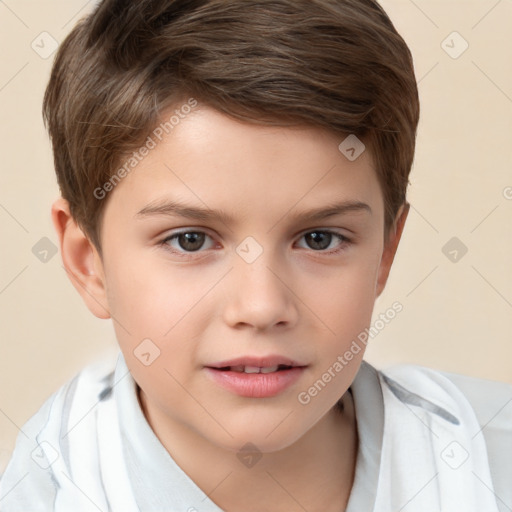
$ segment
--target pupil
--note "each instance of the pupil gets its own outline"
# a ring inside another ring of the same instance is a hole
[[[201,248],[201,247],[204,242],[204,233],[198,233],[192,232],[190,233],[185,233],[180,235],[180,246],[188,251],[196,251]]]
[[[320,249],[324,249],[328,247],[330,243],[332,235],[329,233],[317,232],[313,232],[305,236],[311,240],[313,244],[307,243],[313,248]]]

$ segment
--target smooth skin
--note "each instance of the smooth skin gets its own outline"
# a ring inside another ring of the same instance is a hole
[[[365,346],[306,406],[299,402],[298,395],[312,386],[370,323],[375,301],[385,286],[408,213],[408,204],[402,205],[385,244],[383,196],[368,149],[352,163],[339,150],[340,136],[314,126],[272,127],[241,122],[201,104],[167,135],[107,197],[101,228],[102,259],[70,215],[68,203],[60,197],[52,206],[52,218],[59,237],[63,262],[71,280],[91,312],[100,319],[112,318],[118,342],[139,389],[140,403],[150,426],[177,463],[218,506],[229,512],[304,512],[331,512],[345,510],[353,482],[358,447],[357,426],[349,388],[361,364]],[[268,398],[243,398],[214,384],[203,367],[211,363],[246,355],[260,356],[285,355],[307,366],[297,383],[276,396]],[[232,219],[194,218],[162,214],[137,215],[143,208],[168,200],[180,201],[194,207],[222,211]],[[296,215],[339,202],[367,204],[318,220]],[[150,366],[144,366],[134,353],[143,339],[150,339],[161,353]],[[236,455],[250,441],[264,455],[253,468],[245,466]],[[236,252],[238,247],[264,251],[250,264]],[[333,407],[343,396],[344,412]],[[185,232],[190,235],[168,239],[173,235]]]

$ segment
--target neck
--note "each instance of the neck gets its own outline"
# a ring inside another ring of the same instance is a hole
[[[193,432],[157,428],[164,423],[147,410],[144,393],[139,390],[142,408],[149,423],[164,446],[181,468],[211,500],[226,512],[260,512],[264,510],[271,512],[340,512],[345,510],[354,478],[358,442],[356,422],[351,392],[346,392],[343,398],[344,410],[334,407],[301,438],[290,446],[277,452],[267,453],[252,467],[244,467],[232,452],[211,444],[207,440]]]

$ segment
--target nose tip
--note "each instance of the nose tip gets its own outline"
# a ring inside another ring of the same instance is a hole
[[[225,319],[231,325],[251,325],[260,329],[265,329],[272,326],[284,326],[295,322],[297,315],[293,301],[293,295],[285,284],[285,279],[272,269],[271,256],[269,252],[263,251],[263,247],[254,240],[247,240],[239,246],[242,254],[236,264],[229,282],[230,286],[227,304],[225,310]]]

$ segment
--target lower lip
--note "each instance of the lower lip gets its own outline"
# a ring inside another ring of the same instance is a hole
[[[229,391],[241,396],[255,398],[263,398],[275,396],[282,392],[296,382],[306,367],[296,367],[269,373],[249,373],[230,371],[222,371],[206,367],[207,374],[218,384]]]

